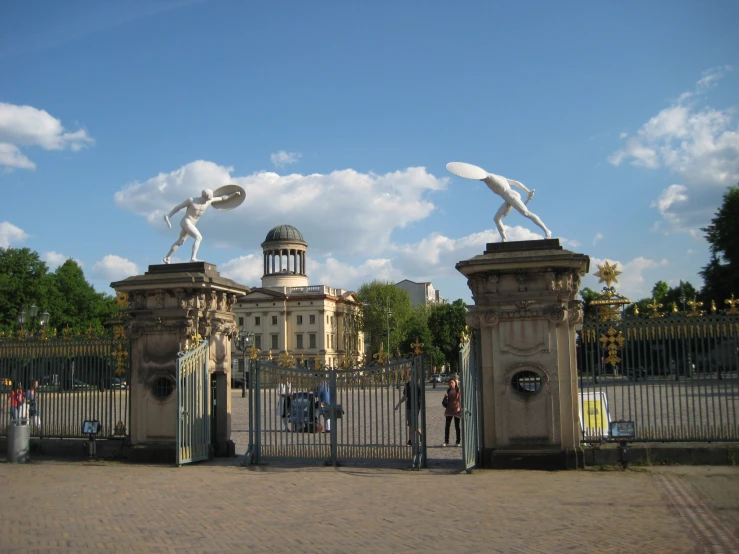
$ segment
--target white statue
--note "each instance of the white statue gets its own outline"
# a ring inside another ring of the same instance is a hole
[[[195,225],[210,204],[219,209],[231,209],[239,205],[244,199],[244,190],[235,185],[228,185],[218,189],[216,193],[229,193],[217,196],[209,189],[203,190],[200,198],[189,198],[172,209],[170,213],[163,217],[170,228],[172,227],[170,218],[180,210],[186,207],[186,212],[180,223],[181,231],[178,240],[173,244],[163,262],[168,265],[173,254],[186,240],[189,235],[194,239],[192,250],[191,262],[201,261],[196,258],[202,236]],[[242,197],[234,202],[226,202],[234,197]]]
[[[527,208],[527,204],[534,196],[536,190],[529,190],[520,182],[490,173],[479,167],[471,164],[460,162],[449,162],[446,167],[451,173],[464,178],[484,181],[490,189],[504,199],[504,204],[499,208],[494,217],[495,222],[503,241],[507,241],[505,229],[502,223],[502,219],[509,214],[512,208],[516,209],[519,213],[532,221],[544,231],[546,238],[551,238],[551,233],[544,224],[541,219]],[[510,187],[516,187],[524,191],[527,195],[527,199],[522,202],[520,194]]]

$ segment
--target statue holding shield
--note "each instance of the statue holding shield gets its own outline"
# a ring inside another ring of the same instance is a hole
[[[227,185],[214,191],[210,189],[204,189],[200,198],[191,197],[174,207],[170,213],[164,216],[166,222],[171,229],[170,218],[183,209],[187,210],[180,223],[181,231],[178,240],[173,244],[163,262],[169,264],[172,256],[177,249],[184,244],[188,236],[192,237],[194,241],[192,249],[191,262],[198,262],[197,253],[202,240],[202,236],[196,227],[196,223],[210,205],[217,209],[225,210],[234,208],[241,204],[245,198],[245,191],[237,185]]]

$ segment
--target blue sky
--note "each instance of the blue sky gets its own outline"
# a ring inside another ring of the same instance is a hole
[[[483,183],[454,177],[444,169],[448,161],[466,161],[523,183],[538,192],[529,206],[568,248],[591,255],[593,268],[605,259],[622,264],[621,291],[634,299],[647,295],[656,280],[701,282],[697,273],[709,258],[701,228],[709,222],[727,186],[739,183],[739,5],[735,2],[373,2],[99,1],[3,2],[0,12],[0,247],[28,247],[40,252],[52,268],[68,257],[78,260],[97,289],[109,292],[108,284],[159,263],[178,234],[161,219],[174,205],[204,189],[236,182],[248,192],[245,203],[233,211],[208,210],[198,224],[204,237],[199,257],[217,265],[222,274],[257,287],[262,267],[260,244],[272,226],[291,223],[307,238],[310,282],[353,289],[371,279],[431,281],[447,299],[470,298],[464,278],[454,270],[455,263],[484,251],[485,243],[499,240],[492,218],[502,202]],[[541,237],[539,229],[514,211],[505,220],[510,240]],[[189,241],[177,254],[180,262],[189,258]]]

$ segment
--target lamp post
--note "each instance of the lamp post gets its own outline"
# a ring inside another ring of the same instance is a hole
[[[392,315],[389,304],[389,299],[386,299],[386,317],[387,335],[387,339],[388,345],[387,350],[389,356],[390,350],[390,318]]]
[[[39,315],[38,312],[38,308],[35,304],[31,304],[28,314],[23,307],[17,317],[17,324],[20,331],[26,336],[25,330],[27,322],[31,331],[34,327],[34,321],[38,321],[39,330],[42,331],[47,327],[50,315],[47,311],[45,311]]]
[[[246,369],[247,363],[246,361],[249,350],[252,346],[254,341],[254,334],[253,332],[241,330],[236,340],[236,346],[238,350],[242,352],[242,398],[246,396],[246,385],[247,373]]]

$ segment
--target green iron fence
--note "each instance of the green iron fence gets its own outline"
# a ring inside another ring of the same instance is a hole
[[[652,314],[628,316],[607,303],[615,298],[613,294],[602,302],[607,307],[590,321],[586,321],[577,336],[581,428],[583,442],[597,442],[608,438],[608,421],[625,420],[635,421],[636,441],[739,441],[739,313],[734,307],[721,314],[715,308],[706,315],[694,307],[691,313],[658,313],[656,301]]]
[[[6,435],[8,425],[14,416],[30,423],[32,436],[43,438],[69,438],[84,437],[81,427],[84,420],[98,420],[101,424],[100,437],[122,437],[128,435],[130,417],[129,380],[129,345],[120,327],[115,327],[112,336],[101,337],[90,333],[80,337],[67,334],[60,338],[37,337],[29,339],[23,337],[11,338],[0,337],[0,436]],[[12,391],[22,391],[21,401],[12,398]]]

